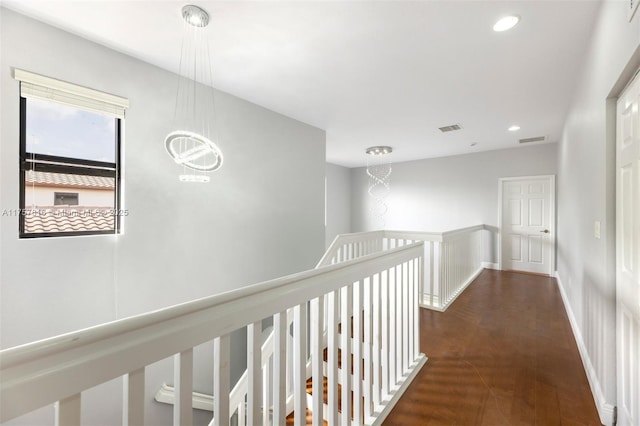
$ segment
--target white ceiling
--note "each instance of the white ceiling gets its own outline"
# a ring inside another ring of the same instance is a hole
[[[211,14],[210,33],[214,67],[215,87],[327,131],[327,161],[351,167],[366,164],[365,148],[375,145],[393,146],[393,162],[474,152],[518,146],[518,139],[546,135],[550,143],[558,140],[600,2],[595,0],[475,1],[224,1],[192,0]],[[63,1],[3,0],[5,6],[177,73],[182,32],[181,7],[190,1]],[[504,14],[519,14],[522,22],[511,31],[494,33],[491,26]],[[437,128],[459,122],[462,131],[443,134]],[[522,126],[519,132],[506,131],[512,123]]]

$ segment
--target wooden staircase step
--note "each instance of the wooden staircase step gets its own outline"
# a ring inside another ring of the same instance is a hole
[[[328,404],[328,381],[327,377],[323,377],[323,404],[326,405]],[[338,383],[338,412],[341,413],[342,411],[342,386]],[[313,395],[313,381],[310,377],[306,382],[306,391],[309,395]],[[312,411],[307,408],[306,411],[306,424],[311,426],[312,422]],[[295,412],[292,412],[286,419],[286,425],[294,425]],[[353,421],[353,392],[351,392],[352,403],[351,408],[351,417]],[[327,422],[323,421],[326,426]],[[364,404],[364,396],[362,399]],[[364,421],[361,419],[361,423]]]
[[[328,405],[328,378],[323,376],[323,404]],[[342,387],[339,383],[337,391],[338,395],[338,412],[342,413]],[[306,382],[306,394],[313,395],[313,379],[309,378]],[[305,415],[305,422],[308,426],[312,424],[312,411],[307,408]],[[295,412],[292,412],[286,419],[286,425],[294,425]],[[349,319],[350,329],[350,338],[354,339],[354,325],[353,316]],[[338,368],[342,368],[342,352],[340,348],[338,348]],[[323,353],[323,361],[328,363],[328,348],[324,348]],[[351,374],[353,374],[353,365],[354,359],[353,354],[351,354]],[[352,403],[351,408],[352,410],[351,417],[353,421],[353,390],[351,394]],[[342,334],[342,323],[338,323],[338,333]],[[360,341],[364,342],[364,334],[360,336]],[[364,360],[362,360],[362,371],[365,367]],[[362,312],[362,320],[364,323],[364,312]],[[329,424],[325,421],[323,421],[324,426]],[[361,418],[361,423],[364,421]],[[363,405],[364,403],[364,396],[363,398]]]
[[[342,367],[342,353],[341,349],[338,349],[338,368],[341,369]],[[323,361],[328,364],[328,348],[323,349]],[[350,355],[351,361],[351,374],[353,374],[353,370],[354,358],[353,354]],[[365,362],[363,358],[362,363],[362,371],[364,371],[365,367]]]
[[[351,338],[354,338],[354,325],[353,316],[351,316],[349,320],[350,330],[350,334],[349,334]],[[342,322],[341,322],[339,323],[338,324],[338,333],[342,333]],[[364,324],[364,311],[365,310],[361,311],[361,324]],[[364,327],[363,329],[363,333],[360,337],[360,341],[364,341]]]
[[[323,403],[328,405],[328,378],[323,376]],[[309,395],[313,395],[313,391],[312,384],[313,382],[312,378],[309,378],[306,383],[306,391]],[[338,383],[338,409],[341,413],[341,404],[342,386]]]

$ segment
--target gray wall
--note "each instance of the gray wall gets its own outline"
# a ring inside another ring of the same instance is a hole
[[[337,235],[351,232],[351,173],[349,168],[327,163],[326,168],[326,244],[327,248]]]
[[[244,286],[313,267],[323,254],[325,238],[324,219],[325,132],[227,94],[216,93],[220,141],[226,162],[208,184],[186,184],[178,181],[179,169],[165,152],[163,142],[172,121],[177,76],[161,69],[1,8],[0,129],[0,209],[18,209],[19,85],[12,77],[12,66],[126,97],[132,105],[127,112],[124,136],[124,208],[129,210],[123,235],[18,240],[18,217],[0,217],[0,310],[0,347],[4,348]],[[111,399],[118,400],[115,394],[83,412],[87,424],[118,424],[120,409],[109,404]],[[211,393],[210,357],[196,352],[196,360],[201,364],[195,378],[195,390]],[[149,402],[162,381],[173,382],[166,363],[151,368],[148,380]],[[168,407],[147,411],[149,424],[169,424],[172,418]],[[236,354],[234,371],[242,369],[244,354]],[[233,345],[241,352],[244,343],[236,338]],[[112,384],[110,389],[120,393],[120,385]]]
[[[559,180],[558,185],[561,195],[558,206],[558,271],[560,282],[566,294],[579,331],[579,339],[583,339],[587,354],[587,373],[592,375],[592,385],[595,389],[596,401],[603,421],[611,422],[609,415],[616,401],[615,334],[615,108],[606,98],[616,97],[629,76],[629,71],[640,66],[640,13],[629,24],[627,13],[628,2],[604,1],[594,31],[582,73],[576,77],[577,83],[576,95],[567,116],[562,139],[558,145]],[[594,237],[594,221],[601,221],[601,240]]]
[[[385,229],[427,231],[439,232],[483,223],[498,227],[498,178],[507,177],[556,174],[556,144],[543,144],[457,156],[429,159],[392,164],[392,172],[390,182],[391,190],[386,202],[389,206]],[[370,198],[367,193],[368,179],[364,168],[352,169],[352,231],[356,232],[374,229],[374,223],[369,213]],[[487,262],[497,262],[497,248],[495,237],[488,241]]]

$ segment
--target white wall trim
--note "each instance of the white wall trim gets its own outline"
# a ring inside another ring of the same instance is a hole
[[[596,372],[589,355],[577,322],[560,278],[558,271],[556,270],[555,275],[564,306],[576,341],[581,358],[590,386],[599,416],[602,424],[609,426],[613,425],[613,413],[614,409],[613,405],[607,403],[600,383],[597,377]]]
[[[376,411],[376,416],[372,426],[377,426],[382,425],[387,416],[388,416],[396,404],[426,363],[428,359],[423,353],[420,353],[417,360],[413,364],[410,369],[409,373],[402,378],[399,384],[396,388],[390,390],[391,397],[383,402],[383,407],[381,411]]]
[[[213,412],[214,400],[212,395],[194,392],[192,394],[192,408],[202,410]],[[155,395],[155,399],[157,402],[174,405],[175,401],[175,387],[165,384],[164,382]]]
[[[482,268],[496,270],[500,270],[499,265],[498,263],[486,262],[482,262],[481,264]]]
[[[419,302],[419,306],[422,308],[433,310],[441,312],[445,312],[450,305],[455,301],[474,280],[482,273],[484,266],[481,266],[467,279],[455,293],[453,297],[444,305],[433,306],[426,300],[429,300],[429,296],[423,294],[423,298],[422,302]]]

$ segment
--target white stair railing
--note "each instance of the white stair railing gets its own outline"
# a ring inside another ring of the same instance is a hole
[[[445,232],[375,231],[338,235],[329,247],[315,268],[341,263],[382,251],[404,246],[422,240],[425,244],[424,263],[421,267],[422,283],[418,292],[418,302],[421,307],[444,311],[455,299],[477,276],[481,271],[482,232],[489,229],[484,224]],[[391,322],[381,324],[382,335],[394,342],[396,338],[396,330],[407,325],[401,321],[396,322],[392,314]],[[240,404],[246,392],[246,371],[232,392],[235,397],[234,401]],[[341,317],[341,312],[329,313],[327,300],[324,300],[324,323],[323,338],[327,340],[327,319],[336,316]],[[354,386],[354,413],[358,414],[362,408],[356,394],[360,395],[362,389]],[[380,379],[383,390],[388,390],[390,377],[383,375]],[[386,353],[373,350],[374,355],[380,353],[381,361],[385,364],[396,361],[385,358]],[[359,346],[352,346],[353,355],[358,357],[363,349]],[[385,317],[390,315],[388,306],[383,301],[382,313]],[[287,408],[289,412],[293,409],[292,397],[287,398]],[[266,351],[262,362],[268,365],[270,353]],[[337,408],[329,406],[324,407],[325,412],[336,412]],[[311,377],[312,366],[310,362],[307,366],[307,374]],[[339,339],[336,346],[342,350],[342,343]],[[356,383],[357,371],[350,382]],[[239,417],[239,424],[244,425],[243,417]],[[320,386],[320,382],[314,380],[314,386]],[[326,366],[323,371],[326,377],[328,373]],[[379,399],[378,393],[374,393],[377,402]],[[325,415],[325,420],[331,419],[330,415]],[[372,299],[378,301],[378,293]],[[337,379],[340,384],[342,377]],[[390,293],[389,297],[396,296]]]
[[[341,263],[379,252],[405,246],[421,240],[425,243],[424,264],[420,266],[421,279],[422,284],[418,292],[418,303],[423,307],[444,311],[455,299],[477,276],[481,271],[482,232],[488,229],[484,224],[445,232],[375,231],[337,235],[316,268]],[[380,301],[381,293],[375,292],[372,303],[382,303],[382,313],[385,317],[391,314],[391,322],[380,324],[380,328],[373,331],[376,336],[380,333],[392,342],[396,341],[398,328],[403,329],[408,325],[401,319],[395,318],[384,301]],[[244,425],[244,402],[247,390],[246,371],[232,391],[233,406],[238,408],[239,424]],[[352,345],[351,350],[354,356],[359,357],[366,346],[370,349],[377,362],[387,363],[396,361],[385,358],[386,353],[365,342],[364,347]],[[324,326],[322,338],[327,341],[327,322],[330,317],[343,317],[341,312],[330,313],[326,299],[319,307],[323,312]],[[362,390],[354,385],[354,413],[359,414],[363,408],[357,395],[361,396]],[[293,402],[289,378],[287,373],[287,412],[293,411]],[[263,347],[263,368],[269,368],[270,347],[267,341]],[[380,381],[381,389],[388,390],[390,377],[384,376],[375,378]],[[359,376],[362,380],[362,372],[354,371],[354,376],[350,382],[356,384]],[[307,366],[307,376],[312,377],[312,367],[320,368],[310,362]],[[365,291],[381,288],[370,283],[365,286]],[[323,408],[325,412],[333,412],[338,409],[330,405]],[[379,393],[375,392],[371,395],[377,404],[380,399]],[[342,350],[343,342],[339,339],[336,347]],[[364,391],[369,390],[368,383],[364,383]],[[314,386],[320,386],[321,382],[314,380]],[[343,376],[337,376],[339,384],[343,380]],[[354,328],[359,320],[354,317]],[[323,375],[329,374],[325,366]],[[369,415],[370,411],[365,410],[365,415]],[[324,420],[332,418],[328,414]],[[310,323],[310,327],[319,325]],[[390,298],[396,294],[389,294]],[[417,321],[417,317],[410,320]],[[372,324],[379,324],[377,320]]]
[[[55,403],[57,424],[79,424],[83,391],[124,375],[123,424],[144,424],[146,366],[168,357],[174,356],[174,425],[192,424],[193,348],[208,341],[214,341],[213,408],[213,425],[228,424],[233,416],[249,425],[266,424],[281,425],[293,407],[297,426],[305,423],[305,408],[313,410],[313,424],[321,424],[324,416],[329,418],[329,424],[380,424],[427,358],[419,352],[418,303],[422,283],[423,243],[416,243],[350,260],[133,317],[21,346],[0,351],[0,423]],[[230,333],[242,327],[247,329],[248,354],[245,391],[232,392],[230,384]],[[273,319],[274,333],[261,347],[261,321],[269,317]],[[329,391],[328,410],[324,415],[320,387],[325,372]],[[361,408],[357,397],[355,420],[349,419],[352,402],[350,387],[365,399]],[[306,381],[310,374],[313,378],[315,390],[311,407],[307,407]],[[375,250],[357,246],[353,255],[341,254],[344,259]],[[338,416],[338,384],[342,387],[342,420]],[[363,335],[363,342],[349,337],[350,318],[354,321],[354,336]],[[293,336],[289,332],[287,312],[293,312]],[[322,354],[326,347],[329,361],[324,365]],[[341,355],[341,369],[337,363],[338,347]],[[351,362],[356,376],[351,377]]]
[[[482,243],[483,233],[491,232],[491,228],[485,225],[477,225],[475,226],[437,233],[431,232],[383,231],[383,249],[399,247],[417,241],[423,241],[425,245],[424,286],[420,291],[421,297],[420,306],[435,310],[444,311],[479,274],[482,270]]]

